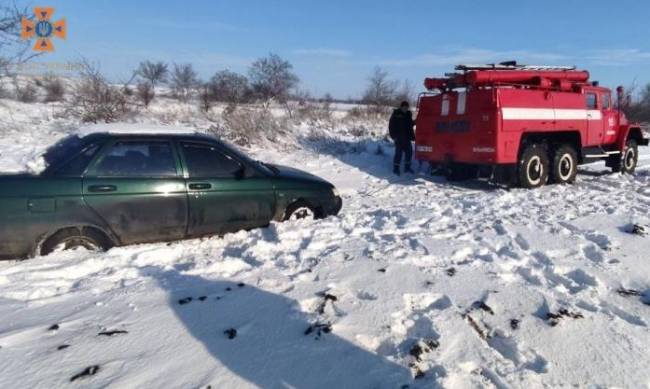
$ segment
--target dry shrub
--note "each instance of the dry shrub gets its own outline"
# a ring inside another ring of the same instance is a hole
[[[363,118],[364,114],[363,110],[360,107],[356,106],[355,106],[347,112],[346,117],[350,119],[359,119]]]
[[[264,139],[271,140],[276,140],[278,135],[286,132],[287,124],[285,120],[274,117],[269,110],[251,107],[232,107],[224,112],[223,118],[228,138],[238,145],[248,145],[256,143]]]
[[[138,99],[142,102],[145,107],[148,107],[155,97],[155,92],[154,88],[150,83],[146,82],[142,82],[137,84],[136,89],[136,95]]]
[[[88,63],[84,63],[84,67],[80,74],[80,79],[72,89],[69,98],[66,102],[66,111],[67,113],[80,118],[83,122],[94,122],[92,123],[104,122],[108,123],[117,121],[124,117],[129,111],[129,106],[125,96],[118,87],[113,86],[108,82],[97,68]]]
[[[298,107],[296,111],[296,118],[299,120],[311,121],[313,122],[317,121],[326,122],[331,121],[332,117],[332,110],[330,102],[318,103],[314,103],[306,102]]]
[[[46,102],[55,102],[62,101],[64,97],[65,91],[65,85],[61,79],[53,75],[49,75],[44,77],[40,85],[44,90],[46,94],[44,100]]]
[[[0,99],[6,98],[10,98],[10,94],[5,85],[2,79],[2,77],[0,77]]]
[[[37,89],[34,83],[29,81],[22,84],[16,80],[14,80],[14,91],[16,100],[25,103],[32,103],[36,102],[37,98]]]

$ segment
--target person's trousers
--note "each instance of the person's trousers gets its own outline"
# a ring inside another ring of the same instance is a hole
[[[412,158],[413,151],[412,149],[412,145],[410,141],[406,142],[396,142],[395,145],[394,166],[399,167],[401,163],[403,157],[404,157],[405,167],[408,168],[410,167]]]

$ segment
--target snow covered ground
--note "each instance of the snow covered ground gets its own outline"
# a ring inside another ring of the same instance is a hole
[[[395,177],[390,173],[390,146],[379,141],[355,142],[351,137],[301,138],[299,148],[280,152],[275,148],[256,149],[251,151],[259,159],[293,165],[325,177],[337,185],[345,201],[339,216],[316,221],[274,223],[268,228],[170,244],[130,245],[99,254],[80,250],[26,260],[0,262],[0,388],[133,387],[200,388],[650,387],[650,238],[628,232],[634,224],[650,225],[650,150],[642,149],[641,167],[634,177],[608,174],[603,164],[582,168],[575,186],[547,186],[538,190],[500,189],[481,182],[449,183],[423,174]],[[0,143],[0,162],[8,170],[38,169],[38,152],[67,130],[68,120],[54,117],[23,117],[4,123],[6,132]],[[20,123],[13,131],[6,124]]]

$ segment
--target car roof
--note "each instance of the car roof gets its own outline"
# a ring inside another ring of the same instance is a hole
[[[80,138],[85,142],[109,138],[138,137],[154,138],[161,137],[167,138],[171,137],[176,138],[209,140],[210,141],[218,140],[217,136],[212,136],[195,128],[179,125],[169,125],[138,123],[104,123],[100,124],[91,124],[80,127],[74,134]]]
[[[169,138],[191,140],[219,141],[218,137],[211,135],[197,132],[193,133],[160,133],[140,132],[118,133],[101,132],[81,136],[82,141],[85,143],[107,139],[125,138],[154,139],[158,138],[169,139]]]
[[[196,132],[190,133],[177,132],[159,133],[139,131],[133,132],[98,132],[86,134],[80,133],[73,133],[68,136],[61,139],[56,143],[48,148],[43,155],[48,165],[53,166],[66,159],[66,156],[75,155],[82,150],[91,145],[102,143],[108,140],[129,138],[138,139],[173,139],[189,141],[201,141],[213,143],[224,144],[222,140],[215,136],[209,134]]]

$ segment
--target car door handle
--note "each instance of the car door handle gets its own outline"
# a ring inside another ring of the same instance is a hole
[[[88,187],[88,191],[91,192],[97,192],[102,193],[109,192],[113,192],[117,190],[117,187],[114,185],[92,185]]]
[[[209,189],[212,187],[211,184],[207,183],[192,183],[190,184],[189,185],[189,189],[196,190],[202,190]]]

